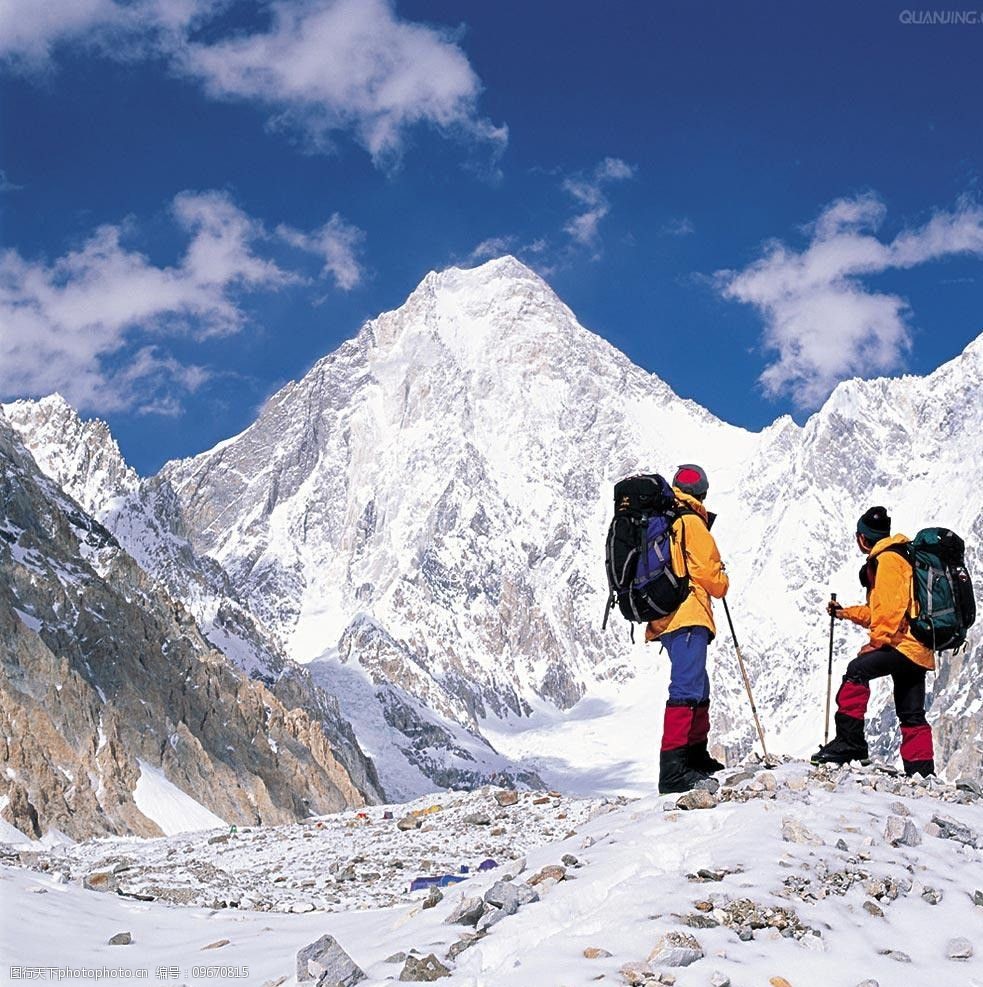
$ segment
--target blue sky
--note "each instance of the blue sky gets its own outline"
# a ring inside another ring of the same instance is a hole
[[[758,429],[786,411],[802,421],[845,376],[931,371],[982,331],[983,8],[954,23],[922,23],[934,8],[885,3],[487,3],[362,0],[47,0],[6,0],[0,11],[0,401],[59,390],[86,414],[107,418],[127,457],[143,473],[207,447],[248,425],[265,397],[357,331],[362,321],[399,304],[429,270],[512,252],[540,271],[585,324],[722,418]]]

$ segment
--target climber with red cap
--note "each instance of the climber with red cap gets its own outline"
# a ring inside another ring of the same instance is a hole
[[[646,641],[659,640],[668,652],[671,665],[669,696],[665,711],[660,764],[659,792],[664,793],[686,791],[725,766],[708,754],[710,683],[706,667],[708,646],[715,634],[711,597],[721,599],[728,590],[729,582],[710,528],[714,518],[703,505],[709,487],[706,473],[698,465],[684,464],[679,467],[672,481],[677,517],[672,526],[672,566],[675,573],[689,575],[689,594],[672,614],[647,624]]]
[[[812,757],[812,764],[866,762],[870,757],[864,731],[864,718],[870,694],[870,680],[888,675],[892,676],[895,707],[901,730],[901,755],[906,775],[934,775],[933,735],[925,717],[926,671],[935,667],[934,651],[919,642],[909,631],[909,615],[915,611],[912,593],[913,569],[902,547],[910,540],[902,534],[891,536],[891,520],[885,508],[878,505],[867,510],[857,522],[856,539],[859,550],[868,557],[859,574],[868,599],[865,606],[842,607],[832,599],[826,607],[830,615],[870,629],[869,641],[849,664],[837,695],[836,736]]]

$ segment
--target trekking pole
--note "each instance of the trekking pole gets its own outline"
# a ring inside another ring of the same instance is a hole
[[[831,613],[830,618],[829,647],[827,691],[825,715],[824,744],[828,743],[829,739],[829,728],[831,701],[832,665],[833,660],[835,615]],[[835,603],[837,598],[836,593],[831,593],[831,602]]]
[[[739,666],[748,696],[757,730],[761,743],[766,767],[772,767],[771,759],[768,754],[763,731],[754,701],[750,681],[743,660],[726,599],[722,598],[723,605],[732,637]]]

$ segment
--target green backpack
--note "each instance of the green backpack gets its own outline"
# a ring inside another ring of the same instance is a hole
[[[965,644],[968,629],[976,619],[976,605],[972,582],[965,565],[965,546],[963,540],[950,529],[937,527],[923,529],[904,547],[903,555],[913,567],[914,596],[919,613],[909,621],[910,631],[917,640],[934,651],[957,650]]]

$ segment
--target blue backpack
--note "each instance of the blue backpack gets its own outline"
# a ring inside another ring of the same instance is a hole
[[[614,489],[615,513],[608,530],[605,557],[609,594],[602,625],[604,630],[611,610],[617,605],[626,619],[634,623],[645,623],[665,617],[674,612],[690,592],[688,574],[676,575],[671,566],[672,525],[681,514],[671,487],[660,474],[631,476],[618,482]]]

